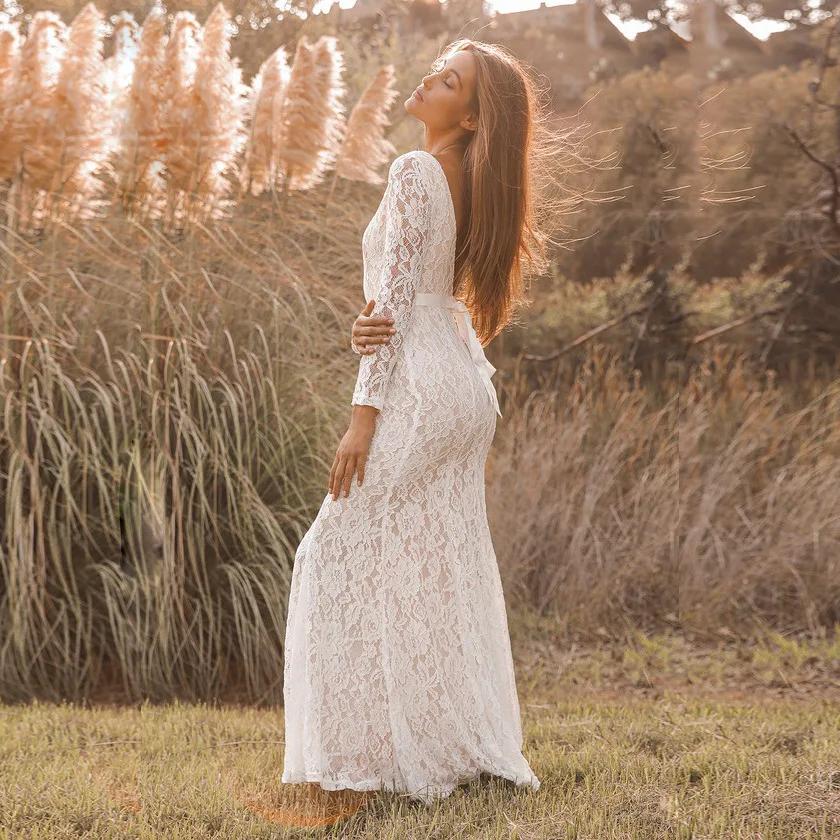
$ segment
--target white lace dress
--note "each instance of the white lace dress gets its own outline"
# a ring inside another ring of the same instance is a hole
[[[417,149],[397,157],[391,165],[385,196],[363,235],[364,295],[377,300],[373,313],[394,317],[396,333],[372,354],[362,355],[352,403],[379,407],[361,488],[355,476],[348,497],[326,495],[316,518],[296,551],[286,625],[284,682],[285,748],[282,782],[319,782],[324,789],[388,789],[428,804],[483,772],[538,790],[540,783],[522,753],[522,731],[502,586],[486,515],[484,469],[499,411],[491,376],[494,370],[484,356],[465,307],[452,296],[455,249],[455,214],[446,176],[433,154]]]

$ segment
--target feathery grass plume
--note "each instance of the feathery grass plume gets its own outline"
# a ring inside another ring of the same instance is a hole
[[[344,128],[344,111],[342,100],[345,88],[342,78],[344,67],[343,57],[336,47],[337,39],[333,36],[323,36],[312,46],[303,38],[299,41],[287,94],[283,137],[279,154],[284,163],[284,180],[287,190],[303,190],[311,188],[322,181],[326,172],[332,165],[338,152]]]
[[[284,190],[301,188],[301,184],[312,185],[321,175],[318,169],[320,159],[320,150],[326,130],[326,118],[319,99],[321,93],[315,82],[316,72],[313,47],[305,36],[301,36],[297,44],[287,89],[277,153],[281,168],[280,175]]]
[[[164,207],[166,184],[164,175],[165,165],[165,145],[160,120],[165,85],[164,62],[166,16],[155,7],[147,16],[140,31],[124,113],[117,125],[117,154],[115,158],[115,176],[123,207],[127,213],[152,219],[159,217]]]
[[[313,47],[316,70],[316,84],[320,91],[319,103],[324,112],[324,134],[319,162],[319,169],[322,174],[333,167],[340,150],[346,125],[346,116],[343,101],[346,91],[343,79],[344,67],[343,55],[337,48],[337,37],[325,35],[319,38]]]
[[[167,198],[168,213],[175,224],[179,225],[183,216],[182,202],[184,193],[191,189],[190,178],[193,174],[192,150],[185,136],[189,132],[190,105],[203,32],[193,12],[180,11],[175,14],[164,57],[162,105],[159,115],[159,123],[162,133],[166,164]]]
[[[398,93],[394,85],[396,77],[394,65],[382,66],[368,85],[352,111],[348,120],[345,135],[336,164],[336,174],[343,178],[375,184],[383,184],[384,178],[378,171],[385,162],[397,152],[395,146],[383,136],[383,130],[389,123],[388,113]]]
[[[137,49],[138,26],[131,13],[123,11],[118,14],[113,27],[114,53],[104,61],[103,69],[105,83],[108,90],[110,112],[115,137],[119,137],[123,130],[123,124],[126,120]]]
[[[242,73],[238,60],[230,57],[230,14],[220,1],[212,11],[205,25],[192,96],[190,125],[196,172],[194,179],[201,215],[219,219],[230,211],[236,199],[229,196],[233,184],[227,176],[234,168],[237,156],[245,143],[244,123],[247,88],[242,82]]]
[[[204,28],[195,38],[195,60],[179,68],[184,71],[180,79],[176,103],[167,103],[167,168],[172,218],[179,226],[190,216],[219,218],[229,211],[234,200],[228,196],[232,185],[226,176],[244,142],[243,126],[246,89],[241,82],[241,70],[230,54],[229,14],[220,2],[210,15]],[[185,39],[183,43],[192,51],[192,42]]]
[[[0,172],[15,179],[13,200],[19,204],[21,229],[40,223],[43,212],[43,190],[49,187],[56,165],[57,157],[55,147],[55,97],[56,85],[65,49],[66,27],[58,15],[51,11],[41,11],[32,16],[27,37],[20,49],[16,81],[8,92],[8,106],[4,128],[4,142],[0,147]]]
[[[9,142],[9,120],[18,75],[20,52],[22,40],[19,30],[19,23],[0,25],[0,149],[6,147]],[[11,162],[0,153],[0,163],[9,168],[0,171],[0,178],[8,178],[12,176]]]
[[[262,64],[252,83],[248,99],[247,114],[250,125],[250,135],[244,163],[240,175],[242,185],[255,196],[259,196],[265,189],[269,189],[277,180],[277,145],[280,137],[284,103],[291,70],[288,61],[288,54],[284,47],[279,47]]]
[[[52,181],[50,202],[62,216],[90,219],[103,209],[106,200],[101,197],[105,184],[99,175],[110,168],[109,160],[113,147],[113,132],[110,116],[109,92],[105,80],[103,54],[104,16],[93,3],[88,3],[74,20],[67,35],[67,47],[57,81],[55,99],[55,120],[58,150],[61,156]]]

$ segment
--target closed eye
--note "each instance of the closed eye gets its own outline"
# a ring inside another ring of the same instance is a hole
[[[445,61],[442,57],[431,64],[430,69],[434,72],[440,72],[444,69]],[[454,86],[447,81],[444,81],[444,84],[450,89],[455,89]],[[451,73],[446,79],[451,79]]]

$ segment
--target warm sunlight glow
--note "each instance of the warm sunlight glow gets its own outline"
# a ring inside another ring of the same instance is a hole
[[[737,20],[740,25],[760,39],[766,39],[774,32],[789,28],[789,24],[784,21],[769,19],[754,22],[750,22],[744,14],[732,14],[733,18]],[[488,8],[500,14],[539,8],[541,0],[497,0],[493,2],[487,1]],[[651,28],[648,22],[637,19],[629,21],[622,21],[615,15],[607,13],[613,23],[627,37],[633,40],[638,32]],[[314,9],[316,13],[327,12],[335,0],[320,0]],[[355,0],[338,0],[340,8],[350,8],[355,4]],[[548,1],[546,6],[567,5],[561,0]],[[690,34],[683,31],[685,27],[680,27],[680,34],[690,39]]]

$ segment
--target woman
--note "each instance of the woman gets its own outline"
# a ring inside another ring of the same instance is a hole
[[[425,125],[425,149],[407,152],[392,161],[385,195],[363,235],[365,309],[353,328],[351,344],[360,357],[350,425],[338,448],[330,474],[328,495],[296,552],[286,630],[284,783],[305,783],[318,801],[341,798],[324,792],[390,790],[427,804],[450,794],[456,786],[485,772],[537,790],[541,784],[521,752],[522,734],[502,587],[485,513],[484,466],[500,410],[482,346],[505,326],[521,289],[520,258],[536,263],[543,240],[534,222],[530,178],[535,106],[533,85],[519,63],[498,45],[463,40],[453,43],[403,106]]]

